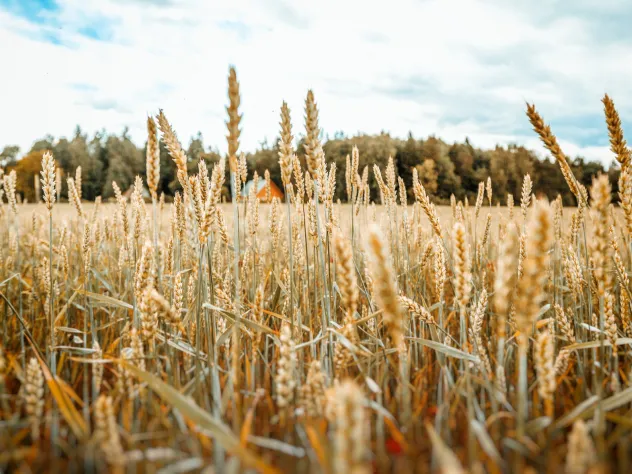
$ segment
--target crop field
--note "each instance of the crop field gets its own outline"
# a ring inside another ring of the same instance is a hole
[[[477,219],[472,215],[471,226],[476,222],[477,230],[483,232],[486,225],[487,214],[491,214],[490,231],[498,235],[499,227],[505,225],[509,217],[509,211],[506,205],[490,207],[486,204],[481,210]],[[21,227],[31,225],[34,219],[47,218],[47,211],[44,204],[29,204],[18,205],[18,218]],[[64,202],[57,203],[55,208],[56,212],[53,216],[54,225],[69,225],[77,213],[72,204]],[[347,203],[333,204],[339,218],[338,225],[340,230],[344,232],[351,232],[351,218],[352,206]],[[158,223],[161,234],[168,231],[173,210],[172,204],[164,203],[162,210],[158,209]],[[118,205],[111,203],[100,203],[98,207],[100,216],[104,218],[115,219],[117,215]],[[376,203],[374,212],[375,221],[371,210],[369,216],[370,222],[388,220],[386,207]],[[233,216],[231,203],[217,204],[224,214],[227,227],[232,228]],[[440,220],[450,221],[452,217],[452,210],[450,206],[438,205],[436,210]],[[259,203],[259,218],[264,222],[270,217],[271,204]],[[562,226],[568,228],[572,221],[572,209],[565,209],[562,216]],[[615,219],[622,224],[625,216],[619,207],[613,207],[612,212]],[[423,211],[419,218],[421,225],[425,228],[430,225]],[[413,203],[409,203],[406,209],[409,216],[418,211]],[[95,203],[85,202],[86,210],[90,211]],[[366,222],[361,218],[357,218],[358,226],[366,226]],[[397,212],[403,215],[403,208],[400,206]],[[243,201],[239,210],[243,212]],[[588,226],[587,232],[593,230]],[[514,217],[516,216],[518,211],[514,211]]]
[[[531,105],[527,111],[533,127],[556,160],[577,204],[571,207],[533,195],[530,175],[525,175],[515,204],[512,197],[493,195],[491,179],[480,182],[477,199],[435,207],[415,169],[408,189],[392,165],[360,169],[357,149],[348,157],[345,182],[336,182],[336,169],[322,152],[317,106],[311,93],[306,97],[305,166],[296,158],[288,108],[282,106],[279,157],[285,199],[269,199],[269,176],[254,177],[239,152],[239,87],[233,70],[229,78],[228,155],[208,169],[202,161],[194,173],[164,112],[148,119],[147,177],[137,177],[130,194],[115,184],[112,203],[82,201],[80,170],[65,182],[70,202],[59,202],[55,157],[47,152],[42,156],[41,204],[18,204],[14,172],[3,173],[0,218],[0,472],[236,473],[240,472],[379,473],[630,472],[632,412],[630,298],[629,270],[632,265],[632,171],[618,116],[607,96],[604,101],[612,148],[621,167],[617,196],[607,175],[597,175],[588,187],[575,178],[552,132]],[[159,140],[165,144],[177,168],[179,187],[173,203],[165,204],[157,190]],[[221,189],[228,187],[234,196],[250,178],[256,181],[249,195],[221,204]],[[349,204],[334,202],[335,187],[344,187]],[[380,196],[372,201],[367,180],[377,181]],[[259,195],[256,180],[266,181]]]
[[[18,219],[21,226],[27,226],[32,224],[33,219],[49,218],[44,204],[23,204],[18,206]],[[487,206],[482,209],[476,221],[482,232],[486,224],[487,214],[491,213],[491,228],[497,230],[500,222],[507,219],[509,214],[506,206],[495,206],[491,209]],[[53,220],[54,225],[69,225],[76,216],[76,211],[72,204],[63,202],[56,204]],[[341,230],[350,232],[352,205],[345,203],[333,204],[337,214],[340,218],[338,224]],[[162,210],[158,209],[158,221],[161,232],[167,232],[173,211],[173,204],[167,203],[163,205]],[[111,203],[100,203],[98,207],[100,217],[115,219],[118,211],[118,205]],[[231,203],[218,204],[217,208],[222,210],[227,226],[232,228],[233,216]],[[259,216],[263,223],[270,217],[271,204],[259,203]],[[436,206],[436,210],[440,219],[451,219],[452,211],[450,206]],[[375,204],[375,217],[378,222],[386,218],[386,208],[379,204]],[[94,203],[84,201],[83,205],[89,213],[93,207]],[[409,215],[416,211],[413,203],[408,203],[407,210]],[[420,217],[421,222],[424,227],[430,224],[423,213]],[[569,225],[571,221],[569,212],[564,217],[564,225]],[[619,219],[624,218],[619,213],[619,209],[613,209]],[[244,203],[240,204],[240,210],[243,214]],[[364,220],[357,225],[365,225]],[[398,212],[403,213],[401,205]],[[150,202],[147,207],[151,207]]]

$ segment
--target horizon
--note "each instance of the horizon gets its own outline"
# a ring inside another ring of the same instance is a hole
[[[435,136],[449,143],[469,140],[482,150],[512,143],[534,150],[540,158],[547,155],[525,117],[525,102],[535,103],[569,157],[581,156],[608,166],[615,156],[610,152],[601,99],[607,92],[617,104],[624,126],[632,121],[632,100],[625,94],[632,77],[632,40],[619,35],[632,18],[632,5],[619,0],[581,0],[558,11],[553,6],[525,5],[519,2],[467,0],[429,1],[395,0],[387,11],[364,4],[362,17],[356,17],[358,2],[328,0],[315,5],[275,0],[263,3],[239,0],[228,5],[192,0],[177,3],[171,0],[87,0],[0,0],[0,42],[13,45],[0,53],[6,72],[0,99],[2,106],[0,147],[18,145],[22,153],[47,134],[62,138],[78,124],[89,136],[103,129],[121,132],[126,126],[135,145],[145,143],[145,117],[163,107],[184,146],[200,130],[207,144],[225,153],[226,84],[229,64],[236,67],[242,95],[242,150],[253,152],[264,139],[272,144],[278,135],[279,110],[283,99],[290,105],[295,137],[303,131],[303,104],[307,89],[314,89],[325,137],[341,131],[347,136],[387,132],[394,137],[405,137],[410,130],[415,137]]]
[[[338,130],[332,134],[323,134],[321,138],[323,144],[335,139],[350,140],[363,136],[377,136],[383,133],[387,134],[391,139],[404,141],[408,139],[409,133],[414,140],[423,141],[434,138],[448,145],[456,145],[468,142],[473,148],[484,152],[492,150],[499,146],[505,148],[512,146],[523,147],[534,154],[540,160],[556,161],[542,145],[531,148],[523,144],[514,142],[498,143],[488,147],[477,144],[469,137],[465,136],[462,140],[450,141],[446,140],[442,137],[431,134],[424,136],[416,136],[411,130],[404,136],[396,136],[387,131],[383,131],[372,134],[367,134],[360,132],[350,135]],[[53,144],[58,143],[61,139],[72,140],[77,128],[89,139],[93,138],[97,133],[103,133],[107,136],[123,136],[127,127],[119,132],[112,131],[102,128],[91,133],[87,131],[77,124],[73,133],[56,136],[43,136],[33,140],[27,148],[20,148],[16,160],[18,161],[28,155],[30,151],[38,142],[53,137]],[[225,150],[221,150],[214,144],[210,144],[205,141],[204,135],[201,131],[197,131],[187,139],[177,136],[184,150],[200,135],[206,153],[216,153],[225,158]],[[612,154],[610,161],[605,161],[598,158],[590,158],[580,154],[566,156],[572,162],[577,159],[582,159],[586,162],[597,162],[603,165],[606,170],[612,167],[618,168],[620,166],[608,146],[608,152]],[[261,150],[273,148],[278,137],[274,137],[271,141],[266,137],[257,144],[256,148],[244,151],[242,146],[239,150],[247,155],[254,155]],[[147,139],[137,142],[134,137],[127,135],[134,146],[141,150],[146,144]],[[304,136],[303,132],[297,132],[294,137],[294,145],[297,145]],[[0,153],[4,147],[4,146],[0,146]],[[342,132],[342,136],[335,135]]]

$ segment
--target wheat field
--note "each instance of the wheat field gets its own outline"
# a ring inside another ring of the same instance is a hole
[[[632,264],[632,178],[629,152],[614,105],[606,95],[604,102],[612,149],[622,168],[617,208],[607,176],[596,176],[589,189],[577,182],[557,141],[532,105],[527,110],[528,119],[557,162],[578,204],[571,208],[533,196],[530,176],[524,176],[520,202],[492,195],[491,181],[481,182],[476,201],[435,207],[415,172],[410,197],[394,166],[360,170],[357,148],[347,162],[346,182],[337,183],[335,170],[321,150],[317,103],[310,91],[305,104],[305,170],[295,156],[289,109],[282,105],[279,157],[286,200],[264,203],[254,192],[228,204],[220,204],[221,188],[227,183],[235,196],[252,176],[239,149],[239,85],[233,69],[229,77],[228,156],[209,171],[203,163],[193,175],[175,132],[163,112],[148,120],[147,180],[137,177],[130,198],[114,183],[115,203],[85,202],[81,199],[81,169],[67,181],[69,203],[59,203],[55,156],[44,154],[41,176],[43,204],[18,204],[14,172],[2,175],[0,231],[0,472],[126,472],[171,473],[305,472],[314,473],[430,472],[455,473],[547,472],[630,472],[632,395],[629,268]],[[178,169],[179,190],[172,205],[157,194],[159,138],[165,143]],[[336,185],[345,188],[349,204],[333,202]],[[368,179],[376,180],[381,194],[374,203],[368,191]],[[142,198],[148,188],[152,201]]]

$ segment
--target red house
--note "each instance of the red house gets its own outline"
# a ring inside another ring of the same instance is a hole
[[[258,187],[256,195],[262,203],[267,202],[266,197],[266,183],[265,179],[258,179]],[[271,179],[270,184],[270,200],[276,197],[281,201],[284,199],[284,193]],[[242,189],[242,196],[247,198],[253,185],[253,180],[249,180],[246,184]]]

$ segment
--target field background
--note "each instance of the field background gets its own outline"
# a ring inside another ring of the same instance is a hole
[[[494,206],[490,207],[483,205],[477,220],[477,231],[482,233],[489,212],[492,216],[491,231],[493,235],[497,236],[499,222],[508,220],[509,214],[506,206]],[[27,203],[19,205],[19,217],[21,225],[28,225],[34,213],[44,217],[48,215],[44,204]],[[57,203],[54,208],[53,217],[55,223],[69,222],[76,217],[76,210],[68,203]],[[351,229],[351,204],[333,205],[340,217],[340,225],[342,230],[347,231]],[[444,227],[452,223],[452,211],[450,206],[436,206],[439,218]],[[171,214],[171,204],[165,204],[161,216],[161,232],[167,231]],[[100,208],[100,216],[111,217],[116,213],[117,205],[113,203],[101,203]],[[219,206],[223,211],[228,227],[232,229],[233,213],[233,208],[231,204],[220,204]],[[260,204],[260,227],[264,231],[271,206],[266,204]],[[577,209],[573,207],[565,207],[563,214],[563,225],[566,230],[570,224],[572,212]],[[522,222],[521,208],[517,205],[514,209],[514,220],[517,224]],[[376,216],[380,220],[385,218],[385,207],[381,205],[376,205]],[[95,204],[91,202],[83,202],[84,212],[90,215]],[[620,208],[616,206],[612,208],[617,221],[621,220],[623,215]],[[430,231],[428,220],[422,212],[421,218],[426,230]],[[365,222],[361,212],[358,225],[362,226]],[[413,205],[408,206],[409,218],[413,211]],[[243,203],[240,207],[240,216],[243,216]],[[469,207],[471,211],[471,218],[473,221],[473,207]],[[285,213],[285,206],[281,206],[281,210]],[[401,206],[397,206],[398,212],[401,212]],[[148,208],[150,211],[152,206],[148,204]],[[587,230],[590,234],[591,226]]]

